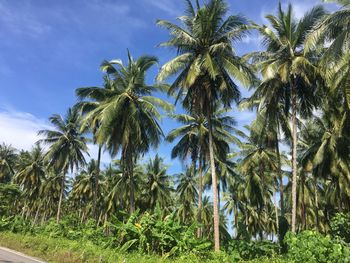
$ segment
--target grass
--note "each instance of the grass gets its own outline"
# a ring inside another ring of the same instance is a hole
[[[228,255],[223,253],[214,254],[213,252],[206,256],[210,258],[201,258],[200,256],[192,254],[184,255],[175,259],[167,259],[154,255],[144,255],[135,253],[123,254],[116,250],[102,248],[95,245],[88,241],[84,242],[80,242],[57,238],[50,238],[46,236],[37,235],[33,236],[13,233],[9,232],[2,232],[0,236],[0,245],[26,254],[31,256],[36,257],[51,263],[116,263],[202,263],[206,262],[211,263],[231,263],[238,262]],[[279,258],[273,259],[263,259],[259,259],[251,262],[277,262],[287,262]]]

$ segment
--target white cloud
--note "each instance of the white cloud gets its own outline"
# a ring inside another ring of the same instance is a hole
[[[0,112],[0,141],[10,144],[18,149],[30,150],[34,143],[40,139],[37,134],[39,130],[51,128],[50,127],[45,120],[40,119],[29,113],[16,111],[12,110],[5,110]]]
[[[9,144],[18,149],[30,150],[35,143],[40,139],[42,139],[38,135],[38,131],[44,129],[52,129],[53,127],[45,120],[39,118],[29,113],[17,111],[13,109],[8,108],[4,110],[0,110],[0,143],[5,142],[3,143]],[[85,156],[88,161],[90,158],[97,159],[98,151],[98,145],[88,144],[89,154],[91,156]],[[102,154],[101,159],[102,167],[110,162],[112,157],[105,150]]]

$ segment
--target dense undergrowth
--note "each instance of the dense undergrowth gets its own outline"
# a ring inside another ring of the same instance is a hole
[[[74,217],[66,217],[58,224],[53,220],[37,225],[20,217],[3,217],[0,221],[0,245],[25,252],[31,255],[40,257],[51,262],[167,262],[243,262],[247,261],[258,262],[350,262],[350,249],[348,241],[349,230],[347,227],[349,223],[349,215],[338,214],[333,220],[330,235],[325,236],[313,231],[305,231],[296,235],[289,233],[284,237],[283,247],[287,248],[283,253],[279,243],[268,241],[256,241],[232,240],[227,244],[223,244],[224,251],[217,253],[212,253],[212,243],[207,240],[196,238],[196,225],[188,226],[179,225],[171,216],[159,221],[156,216],[147,213],[140,215],[136,212],[125,223],[116,218],[106,226],[96,226],[95,220],[90,220],[83,224]]]

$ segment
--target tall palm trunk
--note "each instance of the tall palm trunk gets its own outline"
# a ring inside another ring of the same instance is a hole
[[[301,178],[301,183],[302,191],[301,195],[302,193],[302,220],[303,230],[306,230],[306,212],[305,191],[305,176],[304,174]]]
[[[295,80],[293,76],[293,80],[291,82],[291,86],[292,106],[291,104],[292,110],[292,232],[295,233],[296,231],[296,217],[297,195],[297,143],[297,133],[296,112],[296,107],[297,102]]]
[[[317,182],[317,178],[318,177],[314,176],[314,183],[315,199],[315,218],[316,222],[315,223],[316,227],[316,231],[319,231],[319,217],[318,208],[319,210],[318,205],[318,195]]]
[[[131,160],[128,166],[128,174],[130,182],[130,214],[134,213],[135,211],[135,188],[133,178],[133,167],[132,160]]]
[[[280,204],[281,216],[284,216],[284,195],[283,178],[282,167],[281,162],[281,158],[280,154],[279,145],[278,132],[276,132],[276,150],[278,166],[278,174],[279,186]]]
[[[198,166],[198,211],[197,218],[198,224],[201,224],[202,222],[202,194],[203,190],[202,177],[202,166],[201,153],[200,156]],[[197,237],[200,238],[202,237],[202,227],[200,226],[197,231]]]
[[[56,219],[56,223],[59,223],[60,219],[60,216],[62,203],[64,192],[64,186],[65,180],[65,176],[63,176],[61,184],[61,190],[59,200],[57,214]]]
[[[217,181],[215,163],[214,157],[213,140],[212,129],[211,118],[210,113],[208,113],[207,120],[208,124],[209,136],[209,147],[210,167],[212,179],[213,205],[214,233],[214,247],[217,253],[220,249],[220,243],[219,222],[219,205],[218,200]]]
[[[101,153],[102,149],[102,145],[99,145],[98,152],[97,164],[96,171],[94,178],[94,182],[95,186],[93,200],[93,213],[92,213],[95,218],[96,220],[98,216],[96,206],[97,208],[97,203],[98,187],[98,183],[100,171]]]
[[[125,175],[129,182],[129,210],[130,214],[134,213],[135,211],[135,202],[134,191],[135,191],[133,179],[133,160],[131,152],[131,148],[129,144],[128,146],[124,147],[122,151],[122,157],[123,175],[124,177]]]

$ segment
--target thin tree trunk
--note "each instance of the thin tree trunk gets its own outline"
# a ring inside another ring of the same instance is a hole
[[[274,197],[274,205],[275,209],[276,225],[276,231],[277,229],[276,233],[277,231],[276,235],[278,236],[279,230],[279,223],[278,212],[277,201],[275,199],[275,195]]]
[[[202,165],[201,154],[199,159],[198,176],[198,209],[197,220],[199,225],[201,225],[202,221],[202,193],[203,189],[202,180]],[[202,237],[202,226],[200,226],[197,231],[197,237],[200,238]]]
[[[318,195],[317,182],[317,178],[318,177],[314,176],[314,186],[315,190],[314,188],[315,194],[315,208],[316,228],[317,232],[319,232],[319,222],[318,205]]]
[[[59,223],[60,219],[61,208],[64,192],[64,186],[65,180],[65,176],[64,176],[61,183],[61,190],[59,199],[58,208],[57,212],[56,223]]]
[[[235,232],[235,236],[237,239],[238,235],[238,207],[237,204],[234,210],[234,218]]]
[[[100,165],[101,159],[102,145],[99,145],[98,151],[97,164],[95,176],[94,181],[95,187],[94,191],[93,204],[93,213],[92,213],[95,218],[96,220],[97,218],[97,208],[96,210],[97,204],[98,187],[98,183],[100,171]]]
[[[305,196],[305,175],[304,176],[303,174],[302,179],[300,183],[303,185],[301,185],[302,189],[302,216],[303,230],[306,230],[306,213]]]
[[[219,207],[218,198],[217,183],[216,172],[214,156],[213,141],[211,118],[210,114],[208,114],[207,119],[209,131],[209,147],[210,167],[212,179],[213,204],[213,208],[214,230],[214,247],[216,252],[220,251],[220,243],[219,222]]]
[[[292,232],[295,233],[296,231],[296,220],[297,200],[297,133],[296,112],[296,103],[297,105],[296,96],[296,89],[295,85],[294,76],[291,84],[292,106],[291,104],[292,110]]]
[[[276,150],[278,166],[278,173],[279,185],[280,203],[281,216],[284,216],[284,194],[283,177],[281,161],[279,146],[279,142],[277,132],[276,134]]]
[[[39,213],[40,207],[41,207],[39,204],[35,215],[35,216],[32,226],[34,226],[36,224]]]
[[[46,218],[46,209],[44,209],[44,211],[41,221],[41,225],[43,225]]]
[[[135,211],[135,190],[133,178],[133,169],[132,164],[129,164],[128,167],[128,175],[130,176],[129,180],[130,178],[130,214],[134,213]]]

